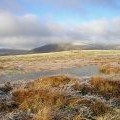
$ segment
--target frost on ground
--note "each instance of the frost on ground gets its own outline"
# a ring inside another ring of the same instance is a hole
[[[16,84],[16,86],[8,83],[4,86],[0,86],[0,120],[119,120],[120,116],[120,99],[119,95],[120,91],[120,79],[114,80],[108,78],[108,79],[102,76],[89,78],[89,81],[87,77],[87,82],[82,81],[84,80],[79,78],[79,79],[66,76],[62,75],[63,76],[56,76],[48,77],[29,82],[23,86],[21,84],[20,86]]]

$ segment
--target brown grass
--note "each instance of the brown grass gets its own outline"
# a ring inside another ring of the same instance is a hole
[[[95,114],[93,115],[98,116],[104,114],[110,110],[111,109],[102,102],[96,100],[94,101],[84,98],[72,98],[74,99],[70,99],[69,102],[68,100],[69,106],[73,107],[77,105],[83,105],[91,109],[91,111]]]
[[[35,118],[35,120],[52,120],[53,118],[52,111],[54,111],[50,108],[52,107],[45,106],[40,110],[39,110]]]
[[[107,64],[109,65],[102,65],[100,66],[100,70],[102,73],[109,74],[114,73],[115,74],[119,74],[120,72],[120,65],[113,65]]]
[[[34,89],[45,88],[49,88],[52,87],[50,88],[57,87],[57,88],[63,86],[67,84],[71,84],[75,82],[77,80],[68,77],[66,76],[51,76],[53,77],[48,77],[41,79],[39,79],[34,82],[29,83],[28,86],[28,87],[32,89],[33,88]]]
[[[94,101],[80,97],[70,96],[64,91],[61,92],[59,89],[66,85],[71,85],[72,83],[71,89],[74,89],[75,93],[77,89],[77,91],[81,91],[83,94],[88,94],[92,89],[90,86],[86,85],[80,85],[78,81],[77,83],[76,80],[65,76],[52,76],[54,77],[50,77],[37,80],[32,82],[28,84],[26,88],[21,89],[21,88],[14,91],[13,94],[14,97],[13,98],[15,102],[19,105],[19,108],[26,111],[27,110],[31,111],[31,112],[36,114],[36,120],[52,120],[53,118],[58,119],[59,119],[61,115],[64,119],[68,111],[69,113],[70,111],[72,115],[73,113],[73,117],[69,119],[72,120],[83,120],[79,113],[79,109],[81,109],[77,106],[86,106],[86,107],[91,109],[91,110],[94,114],[94,116],[98,116],[104,114],[109,111],[109,107],[108,107],[103,103],[99,101],[96,100]],[[97,86],[97,82],[94,83],[93,79],[92,81],[91,79],[91,83],[94,87],[95,89]],[[61,110],[65,112],[66,113],[65,115],[61,114]],[[76,111],[74,112],[71,111]]]
[[[114,110],[109,112],[102,116],[100,116],[96,119],[99,120],[120,120],[120,109],[116,109],[116,107]]]
[[[31,111],[36,113],[44,106],[50,106],[59,107],[67,101],[64,100],[66,100],[64,95],[56,92],[54,91],[55,92],[51,92],[47,90],[38,89],[40,90],[18,90],[13,93],[14,97],[14,100],[19,104],[21,109],[26,110],[30,109]]]
[[[74,51],[66,51],[54,53],[49,53],[25,55],[21,55],[5,56],[1,56],[0,59],[0,71],[2,71],[4,73],[9,73],[9,71],[12,73],[16,72],[14,71],[21,72],[29,72],[34,71],[49,70],[61,69],[61,66],[65,68],[67,67],[76,66],[81,66],[85,64],[87,65],[89,63],[94,63],[98,64],[102,63],[119,62],[120,58],[120,51],[114,50],[115,51],[107,50],[87,50],[78,50]]]
[[[73,120],[86,120],[84,119],[79,115],[75,115],[73,118]]]
[[[90,84],[91,84],[95,92],[100,94],[104,96],[113,97],[119,97],[120,89],[120,81],[118,80],[119,81],[109,80],[105,78],[99,77],[92,77],[91,81],[90,79]]]

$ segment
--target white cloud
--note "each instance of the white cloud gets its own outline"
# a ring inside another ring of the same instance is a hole
[[[75,27],[68,25],[62,25],[53,21],[53,22],[46,21],[40,20],[42,19],[37,16],[32,14],[26,14],[21,16],[17,16],[6,12],[1,11],[0,14],[0,47],[20,48],[30,48],[37,47],[43,44],[51,42],[70,42],[87,41],[91,42],[93,41],[100,42],[104,42],[108,43],[113,42],[120,43],[120,19],[119,17],[111,20],[104,19],[100,20],[96,20],[80,24],[77,26],[73,26]]]

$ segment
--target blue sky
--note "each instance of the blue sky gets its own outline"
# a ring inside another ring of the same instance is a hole
[[[4,3],[3,0],[1,2],[2,9],[4,10],[8,10],[8,11],[17,15],[22,15],[30,13],[30,14],[34,14],[40,17],[46,18],[46,19],[50,17],[52,19],[57,21],[62,22],[66,21],[70,19],[74,20],[75,17],[79,22],[84,21],[92,20],[97,19],[103,19],[101,18],[111,19],[115,17],[118,17],[120,12],[120,0],[75,0],[71,0],[73,2],[70,2],[70,0],[11,0],[4,0]],[[61,1],[63,2],[58,2]],[[13,1],[13,5],[12,3]],[[16,10],[17,8],[17,12]]]
[[[93,42],[114,43],[120,43],[120,34],[119,36],[120,30],[120,0],[1,0],[0,3],[0,47],[14,48],[29,49],[40,46],[44,44],[58,42],[65,42],[63,41],[70,42],[89,42],[89,43]]]

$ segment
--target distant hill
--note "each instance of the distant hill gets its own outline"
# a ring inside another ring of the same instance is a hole
[[[110,44],[85,44],[81,43],[77,44],[71,43],[61,43],[57,44],[47,44],[33,49],[28,51],[29,50],[25,50],[9,49],[0,49],[0,56],[11,55],[16,55],[27,54],[38,53],[42,53],[57,52],[62,51],[77,50],[120,50],[120,44],[115,44],[117,45],[113,44],[114,45]]]
[[[26,50],[23,50],[11,49],[0,49],[0,56],[5,55],[14,55],[25,54],[29,51]]]
[[[33,53],[41,53],[56,52],[62,51],[73,50],[120,50],[120,45],[112,45],[98,44],[80,44],[76,45],[78,44],[66,43],[68,44],[47,44],[43,46],[36,48],[33,49],[28,52]]]
[[[56,52],[70,50],[79,49],[81,48],[77,45],[75,45],[67,43],[68,44],[47,44],[43,46],[36,48],[30,51],[32,54],[32,52],[35,53],[33,52],[37,53],[42,52],[42,53],[51,52]]]
[[[83,46],[83,49],[88,50],[120,50],[120,44],[89,44],[85,46]]]

